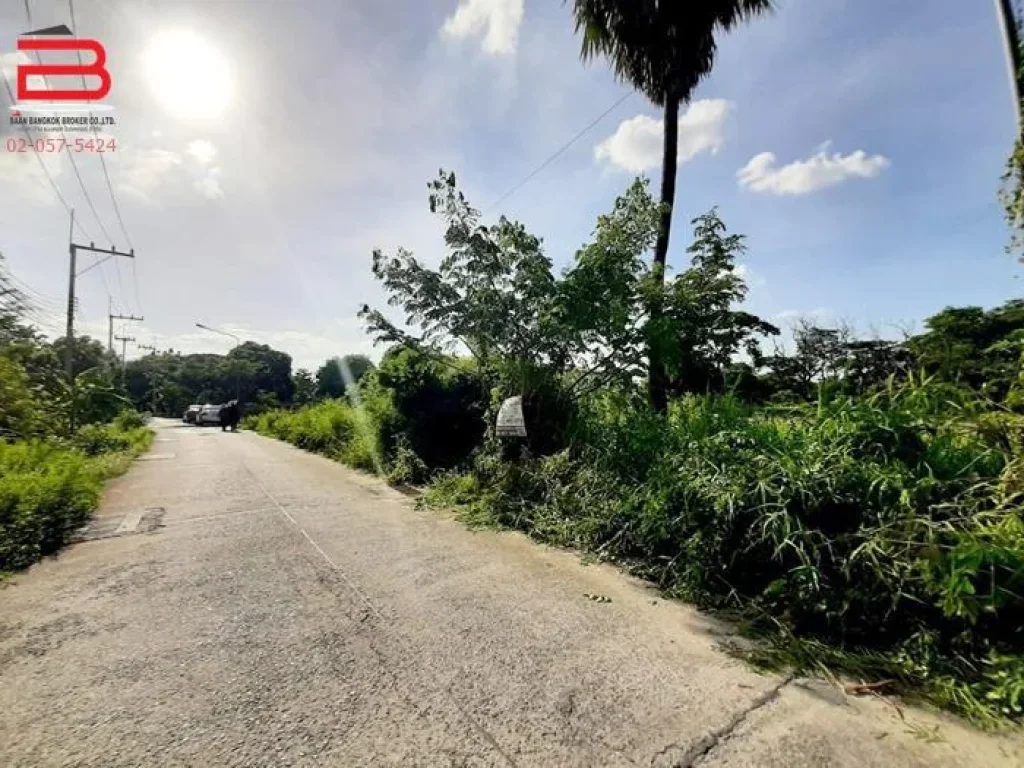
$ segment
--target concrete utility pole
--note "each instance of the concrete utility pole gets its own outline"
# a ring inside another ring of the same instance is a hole
[[[124,376],[126,372],[126,346],[128,341],[134,342],[137,340],[133,337],[116,336],[115,339],[122,342],[122,376]]]
[[[111,353],[113,353],[113,343],[114,337],[113,324],[115,319],[130,321],[140,322],[144,321],[144,317],[140,316],[116,314],[108,312],[108,348]]]
[[[69,426],[72,431],[75,427],[75,382],[73,365],[74,355],[74,319],[76,278],[115,256],[134,258],[134,250],[127,252],[121,252],[114,248],[107,249],[97,248],[90,241],[89,246],[73,243],[74,225],[74,212],[72,208],[69,236],[69,278],[66,333],[65,370],[70,390]],[[99,259],[93,264],[80,272],[76,271],[77,255],[78,250],[107,255],[104,259]]]

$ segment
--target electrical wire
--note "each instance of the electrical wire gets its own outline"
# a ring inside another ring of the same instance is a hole
[[[632,96],[633,92],[628,92],[618,99],[614,103],[552,154],[524,178],[506,192],[493,203],[485,208],[484,212],[492,210],[509,198],[569,149],[581,138],[598,124],[606,117]]]
[[[67,136],[62,126],[60,129],[61,135],[65,142],[65,149],[76,177],[92,214],[101,232],[107,241],[107,245],[113,245],[113,241],[110,237],[98,213],[85,185],[71,148],[71,143],[67,141]],[[30,30],[32,26],[31,10],[29,0],[25,0],[24,4]],[[42,65],[41,57],[38,51],[35,51],[35,57],[38,64]],[[42,78],[47,89],[50,89],[48,80],[44,74]]]
[[[135,250],[126,228],[110,178],[103,151],[97,153],[99,158],[105,182],[115,215],[122,233],[129,248]],[[132,269],[136,307],[141,314],[142,311],[141,302],[139,298],[138,281],[133,259]],[[77,35],[77,25],[74,8],[73,0],[68,0],[68,4],[72,35]],[[119,263],[115,258],[114,265],[121,296],[125,295]],[[81,50],[75,50],[79,66],[83,65]],[[83,89],[87,88],[84,72],[80,76]],[[94,125],[91,130],[94,135],[98,134],[98,130]],[[94,115],[89,111],[90,121]]]
[[[65,142],[65,149],[83,194],[97,224],[109,245],[113,243],[99,216],[95,206],[88,192],[74,157],[70,143],[63,128],[59,130]],[[72,210],[53,181],[41,158],[40,154],[36,150],[35,154],[52,186],[65,209],[72,215]],[[112,298],[103,267],[101,264],[99,270],[104,289],[109,299]],[[73,223],[83,235],[88,242],[94,242],[94,238],[87,232],[76,218]],[[31,8],[29,0],[23,0],[30,30],[32,26]],[[4,73],[5,87],[12,104],[17,103]],[[22,124],[23,130],[33,147],[30,131]],[[36,55],[37,62],[41,64],[41,59],[37,50]],[[49,89],[48,80],[43,76],[44,82]],[[94,256],[94,263],[99,261],[98,256]]]
[[[37,160],[44,175],[57,198],[68,214],[72,215],[72,209],[67,202],[45,164],[40,153],[35,150],[30,131],[26,125],[22,124],[21,128],[25,135],[29,146],[33,148],[33,153]],[[5,73],[0,70],[0,74],[3,78],[5,88],[12,105],[17,103]],[[76,220],[75,226],[84,238],[91,241],[93,238],[80,222]]]

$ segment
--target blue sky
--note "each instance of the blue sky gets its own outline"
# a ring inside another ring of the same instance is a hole
[[[426,183],[440,167],[455,171],[471,200],[484,209],[629,90],[614,80],[603,61],[581,65],[569,8],[556,0],[435,0],[208,2],[185,0],[77,0],[79,32],[105,42],[114,79],[118,150],[107,158],[112,182],[137,253],[138,299],[128,264],[95,270],[82,279],[81,322],[86,332],[105,336],[108,292],[117,308],[147,316],[134,335],[176,349],[223,351],[231,342],[196,331],[197,319],[285,349],[307,367],[330,355],[372,350],[354,317],[359,305],[384,303],[369,273],[370,251],[404,246],[430,261],[442,254],[439,227],[426,210]],[[876,0],[780,0],[778,11],[722,39],[715,71],[699,88],[684,124],[671,264],[684,267],[689,219],[716,204],[730,229],[748,235],[749,308],[779,322],[800,313],[850,321],[866,332],[894,333],[892,324],[914,324],[948,304],[995,304],[1018,294],[1019,265],[1002,250],[1007,235],[995,193],[1015,127],[999,33],[992,4],[944,0],[910,4]],[[657,183],[658,111],[636,93],[495,211],[520,219],[545,239],[548,253],[562,267],[639,169]],[[66,289],[67,216],[41,177],[34,157],[4,154],[0,156],[0,247],[17,276],[35,289],[53,327]],[[79,156],[79,171],[108,231],[121,240],[97,158]],[[86,227],[99,232],[66,157],[43,158]],[[0,7],[0,50],[10,71],[16,34],[27,30],[23,3],[10,1]],[[67,22],[66,0],[31,0],[34,27]],[[167,61],[166,45],[182,53]]]

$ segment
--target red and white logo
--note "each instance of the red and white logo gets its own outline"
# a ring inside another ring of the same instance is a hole
[[[109,95],[112,85],[112,78],[106,67],[107,57],[105,48],[98,40],[74,37],[66,26],[62,25],[23,34],[17,39],[17,50],[35,58],[35,62],[22,62],[17,65],[16,80],[16,96],[18,103],[12,106],[12,111],[70,111],[76,108],[97,111],[113,107],[96,103]],[[71,52],[76,53],[77,63],[45,63],[41,55],[47,52]],[[72,76],[81,87],[70,87]]]

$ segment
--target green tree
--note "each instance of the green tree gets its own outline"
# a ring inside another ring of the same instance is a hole
[[[312,373],[306,369],[299,369],[293,375],[293,381],[294,393],[293,400],[295,405],[301,406],[310,404],[316,399],[317,389],[317,383]]]
[[[19,362],[0,351],[0,440],[25,438],[45,434],[47,430],[46,415],[37,392],[33,390],[29,377],[24,368]]]
[[[661,359],[665,361],[670,391],[676,394],[722,391],[726,384],[726,370],[740,351],[745,349],[753,358],[756,354],[758,336],[779,334],[778,328],[747,312],[734,308],[746,298],[747,286],[736,270],[736,258],[746,250],[743,236],[729,233],[715,208],[693,220],[695,240],[688,249],[693,264],[668,284],[664,312],[660,319],[661,327],[655,326],[655,341],[661,348]]]
[[[109,353],[102,343],[87,336],[76,336],[74,339],[72,360],[73,374],[76,377],[90,369],[113,365],[119,361],[117,357]],[[63,370],[67,344],[67,337],[60,337],[52,342],[51,346]]]
[[[341,397],[345,390],[345,382],[339,358],[330,358],[318,370],[316,374],[316,394],[321,397],[334,399]]]
[[[574,14],[577,32],[582,38],[581,56],[585,61],[601,56],[607,58],[616,76],[640,91],[665,112],[661,194],[661,219],[655,248],[653,273],[656,285],[663,284],[670,236],[675,194],[678,147],[679,106],[688,102],[700,80],[711,72],[716,52],[716,33],[728,31],[745,19],[772,9],[772,0],[689,0],[673,2],[662,0],[574,0]],[[649,393],[654,409],[664,413],[667,403],[664,365],[656,340],[651,338],[649,346]],[[662,293],[653,290],[648,313],[656,329],[662,310]]]
[[[292,356],[263,344],[247,341],[231,350],[226,356],[225,361],[229,368],[228,376],[238,376],[241,382],[241,399],[248,402],[255,401],[260,392],[272,393],[280,403],[290,403],[293,397]]]
[[[350,354],[341,358],[342,371],[347,367],[349,375],[351,375],[353,382],[358,383],[368,372],[374,368],[373,362],[366,355],[358,354]]]

